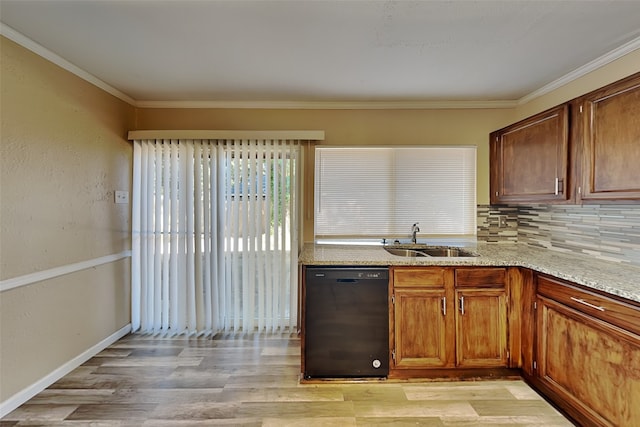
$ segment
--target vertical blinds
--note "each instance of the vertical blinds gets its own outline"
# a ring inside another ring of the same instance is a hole
[[[421,235],[449,235],[453,236],[476,235],[476,147],[464,146],[449,147],[374,147],[360,148],[316,147],[315,187],[315,238],[358,238],[399,237],[408,236],[413,223],[420,222]]]
[[[154,333],[211,333],[219,331],[293,331],[297,324],[297,257],[299,141],[279,140],[151,140],[134,140],[134,165],[132,239],[132,330]]]

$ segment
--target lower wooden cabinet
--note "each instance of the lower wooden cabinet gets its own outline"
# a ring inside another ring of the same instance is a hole
[[[534,381],[544,394],[582,425],[611,426],[640,426],[640,336],[635,332],[622,328],[616,318],[636,319],[636,326],[640,329],[638,309],[599,295],[587,292],[555,279],[539,276],[536,315],[537,324],[535,357],[537,366]]]
[[[440,368],[453,366],[454,347],[450,344],[454,338],[453,331],[453,313],[446,307],[451,304],[447,300],[445,289],[416,289],[396,288],[394,296],[394,330],[395,340],[392,352],[392,359],[396,368],[411,368],[415,369],[439,367]]]
[[[390,346],[392,353],[389,378],[413,378],[432,375],[437,377],[462,378],[468,373],[473,377],[510,375],[514,370],[581,426],[640,426],[640,304],[606,295],[528,269],[488,267],[392,267],[390,286],[392,301],[390,308]]]
[[[402,369],[446,368],[454,366],[455,347],[451,344],[455,338],[454,332],[455,328],[453,302],[453,270],[449,268],[435,267],[394,267],[391,271],[391,288],[392,302],[390,316],[392,323],[390,338],[391,358],[391,369]]]
[[[397,267],[392,269],[392,306],[391,310],[392,328],[391,335],[392,369],[473,368],[495,368],[508,366],[507,340],[508,336],[507,313],[508,289],[506,285],[506,268],[479,268]]]
[[[507,367],[507,298],[505,289],[466,289],[462,291],[456,291],[456,300],[458,304],[458,309],[456,313],[456,365],[460,367]]]

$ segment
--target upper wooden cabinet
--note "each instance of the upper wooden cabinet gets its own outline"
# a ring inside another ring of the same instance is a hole
[[[490,134],[490,200],[492,204],[548,203],[597,203],[611,201],[640,200],[640,175],[637,171],[637,166],[640,162],[640,72],[629,77],[521,121]]]
[[[543,202],[563,202],[571,198],[571,192],[566,190],[569,181],[569,145],[568,106],[562,105],[492,133],[490,137],[491,157],[491,203]]]
[[[581,199],[587,201],[640,199],[640,173],[637,168],[640,163],[640,73],[639,73],[574,101],[578,118],[577,123],[582,142],[582,162]]]

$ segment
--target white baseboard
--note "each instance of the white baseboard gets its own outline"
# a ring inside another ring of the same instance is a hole
[[[0,403],[0,418],[5,416],[54,383],[115,342],[126,335],[131,331],[131,324],[127,324],[122,328],[56,369],[44,377],[4,401]]]

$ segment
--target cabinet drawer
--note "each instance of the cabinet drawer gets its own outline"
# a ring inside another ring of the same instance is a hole
[[[394,269],[393,273],[394,283],[394,287],[437,287],[441,288],[445,286],[447,269],[443,268],[437,268],[430,267],[426,268],[402,268]]]
[[[640,308],[631,304],[615,300],[602,295],[579,288],[568,283],[543,276],[537,276],[537,290],[538,294],[545,296],[565,305],[573,308],[614,325],[640,335]]]
[[[457,268],[455,271],[455,283],[456,287],[504,287],[506,282],[506,268],[471,268],[467,269],[463,268]]]

